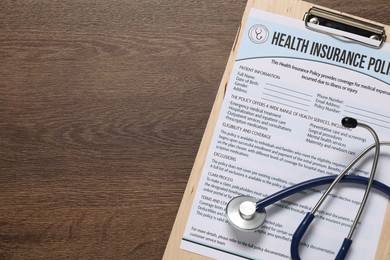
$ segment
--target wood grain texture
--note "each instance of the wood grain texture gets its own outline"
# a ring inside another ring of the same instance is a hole
[[[0,259],[160,259],[163,254],[210,112],[246,2],[242,0],[208,1],[73,0],[69,1],[5,0],[0,5]],[[316,0],[315,3],[385,23],[390,23],[388,12],[390,5],[387,0],[340,0],[334,1]]]
[[[212,136],[220,109],[227,84],[229,80],[240,41],[238,40],[234,44],[218,91],[202,141],[186,188],[182,200],[163,258],[164,260],[177,259],[209,259],[209,258],[187,251],[180,249],[181,239],[185,229],[199,181],[206,159],[208,148],[210,145]],[[259,8],[271,12],[301,20],[305,12],[311,8],[314,4],[298,0],[275,0],[271,1],[265,0],[250,0],[247,5],[241,23],[240,28],[244,27],[249,12],[251,8]],[[390,245],[389,232],[390,222],[387,214],[384,221],[382,232],[381,232],[377,249],[375,259],[389,259],[389,251]],[[243,39],[244,31],[240,29],[236,39]],[[390,26],[385,26],[385,30],[389,32]]]

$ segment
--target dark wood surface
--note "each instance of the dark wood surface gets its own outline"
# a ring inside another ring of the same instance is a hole
[[[208,118],[246,2],[242,0],[191,1],[179,0],[172,1],[108,0],[32,1],[5,0],[0,3],[0,259],[160,259],[163,254]],[[311,2],[384,23],[390,24],[390,4],[388,0],[316,0]]]

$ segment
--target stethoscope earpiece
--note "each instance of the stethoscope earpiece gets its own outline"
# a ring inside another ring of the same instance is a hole
[[[353,118],[349,117],[344,117],[341,122],[344,127],[349,128],[356,128],[356,127],[358,124],[357,120]]]

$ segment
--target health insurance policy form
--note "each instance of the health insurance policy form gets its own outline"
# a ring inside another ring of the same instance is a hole
[[[356,155],[374,141],[366,129],[344,129],[340,123],[343,116],[351,116],[374,127],[382,140],[390,140],[390,49],[388,44],[379,50],[352,43],[344,42],[329,36],[306,29],[303,22],[258,10],[252,9],[246,24],[214,133],[181,244],[180,248],[218,259],[290,259],[289,251],[292,234],[307,212],[314,206],[325,187],[309,190],[267,207],[267,220],[262,228],[255,232],[243,232],[235,229],[227,222],[224,210],[229,200],[238,195],[250,195],[260,199],[298,182],[322,176],[338,174]],[[303,259],[333,259],[348,233],[360,203],[364,189],[350,185],[340,184],[323,205],[302,241],[300,252]],[[348,253],[348,259],[374,259],[387,204],[387,198],[378,192],[372,192]],[[389,148],[383,147],[376,178],[390,185],[390,176],[387,170],[390,165]],[[371,168],[372,155],[355,167],[352,173],[367,177]]]

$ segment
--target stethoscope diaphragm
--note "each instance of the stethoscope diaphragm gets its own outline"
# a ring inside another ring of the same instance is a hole
[[[260,209],[256,209],[256,198],[249,196],[238,196],[229,201],[228,205],[226,207],[226,215],[228,220],[232,225],[241,230],[246,231],[253,231],[261,227],[265,221],[266,217],[266,212],[264,208]]]

